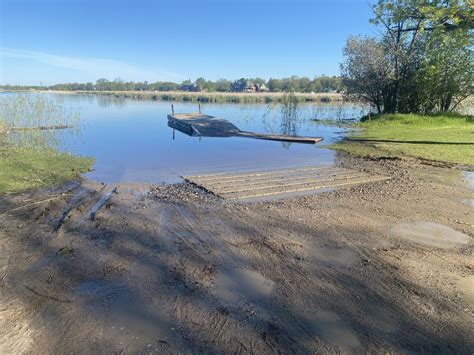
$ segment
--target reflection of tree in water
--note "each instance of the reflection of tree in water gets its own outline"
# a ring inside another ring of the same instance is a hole
[[[322,105],[313,105],[311,111],[310,116],[312,120],[317,121],[328,121],[331,125],[335,122],[354,121],[367,114],[370,110],[370,106],[366,104],[358,102],[357,103],[345,102],[336,102],[334,103],[326,103]]]
[[[96,98],[97,98],[97,102],[100,107],[106,108],[112,106],[119,108],[122,108],[125,104],[126,98],[122,96],[118,95],[97,95]]]

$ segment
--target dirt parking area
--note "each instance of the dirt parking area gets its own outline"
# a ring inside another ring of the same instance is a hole
[[[86,180],[75,182],[53,189],[2,197],[0,204],[0,353],[62,354],[67,353],[399,353],[416,352],[470,354],[474,352],[473,248],[474,222],[472,177],[456,169],[426,165],[414,160],[370,160],[340,155],[337,166],[390,176],[389,180],[278,201],[241,204],[223,201],[189,185],[117,185],[116,189]],[[102,202],[106,203],[97,213],[91,213]]]

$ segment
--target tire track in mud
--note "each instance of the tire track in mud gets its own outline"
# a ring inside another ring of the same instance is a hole
[[[226,250],[217,256],[219,269],[215,274],[213,281],[206,290],[198,289],[187,289],[176,299],[174,308],[177,319],[182,323],[192,325],[192,333],[198,333],[200,339],[206,339],[208,344],[229,345],[228,350],[243,349],[269,353],[273,353],[279,349],[298,348],[297,341],[291,334],[295,335],[304,330],[298,327],[292,333],[283,334],[278,330],[283,328],[270,319],[269,312],[273,304],[272,297],[270,293],[262,299],[259,288],[266,282],[266,278],[258,272],[247,268],[252,266],[246,264],[249,252],[271,256],[280,262],[288,257],[292,257],[291,253],[265,242],[256,244],[251,238],[248,243],[229,243],[232,247],[221,241],[236,233],[233,229],[228,227],[216,233],[212,233],[203,223],[198,220],[199,216],[186,207],[166,206],[161,214],[162,232],[170,231],[181,240],[190,237],[189,233],[181,233],[183,229],[188,232],[192,229],[192,237],[196,237],[201,248],[197,248],[193,245],[189,246],[193,253],[205,253],[198,256],[204,263],[208,262],[210,256],[215,256],[215,250]],[[221,291],[235,293],[237,298],[233,304],[220,297]],[[189,273],[189,262],[183,257],[182,266],[186,265]],[[199,299],[207,304],[199,308]],[[241,270],[245,273],[239,273],[234,276],[234,270]],[[243,282],[246,288],[241,289],[238,284]],[[178,222],[173,222],[176,217],[182,219]],[[232,249],[237,249],[241,254],[237,254]],[[219,281],[219,277],[225,277],[224,281]],[[297,323],[297,319],[293,319],[293,324]],[[278,278],[285,278],[283,274]],[[251,281],[255,278],[260,281]],[[196,317],[196,312],[201,315]]]
[[[81,226],[82,215],[81,210],[91,204],[102,189],[97,187],[98,183],[87,187],[74,183],[49,191],[48,198],[39,198],[34,191],[31,196],[24,194],[13,197],[8,206],[28,202],[8,214],[9,221],[5,224],[0,214],[0,226],[10,229],[9,235],[14,237],[16,241],[7,245],[7,236],[0,233],[0,353],[7,354],[36,352],[39,348],[41,353],[52,353],[55,345],[47,335],[43,334],[48,322],[45,317],[54,313],[55,303],[64,303],[63,294],[67,294],[66,289],[53,287],[50,283],[55,276],[53,272],[48,278],[43,278],[47,270],[57,265],[57,259],[72,251],[66,238],[71,228],[77,228]],[[66,332],[69,323],[74,323],[73,319],[66,316],[60,320],[65,328],[51,324],[59,333]],[[15,268],[14,280],[7,286],[9,268]],[[24,253],[31,248],[30,254]],[[23,221],[34,221],[34,223],[28,223]],[[9,261],[14,259],[13,266]],[[3,257],[7,254],[6,261]]]
[[[198,275],[194,279],[202,279],[203,275],[198,273],[210,263],[213,268],[209,277],[209,281],[202,287],[191,284],[191,287],[185,289],[176,299],[173,307],[175,316],[179,323],[187,327],[189,332],[204,342],[202,350],[209,350],[214,346],[225,347],[229,350],[238,348],[240,345],[233,340],[229,338],[229,334],[240,334],[239,322],[232,319],[230,312],[220,306],[220,302],[212,295],[213,281],[217,276],[217,268],[221,269],[233,259],[229,255],[230,251],[227,245],[218,241],[218,235],[210,231],[188,207],[162,205],[160,216],[161,234],[166,235],[170,233],[186,246],[186,250],[178,247],[178,258],[184,275],[188,275],[193,272],[190,268],[190,259],[197,259],[201,267],[196,267],[194,271]],[[241,343],[247,343],[246,338],[237,337]]]
[[[69,221],[74,221],[75,224],[83,223],[87,221],[94,222],[101,209],[110,205],[113,195],[117,194],[117,187],[104,184],[99,184],[86,181],[70,191],[76,190],[72,197],[66,201],[61,214],[53,224],[53,232],[57,233],[60,232],[64,224]]]
[[[85,199],[86,197],[90,192],[85,189],[80,189],[68,202],[68,204],[66,208],[57,222],[53,229],[53,232],[59,232],[59,231],[68,218],[70,218],[72,211],[76,209],[84,203],[85,203]]]
[[[267,236],[250,224],[242,222],[236,233],[234,226],[208,226],[202,220],[212,223],[211,212],[203,219],[204,212],[198,208],[178,205],[160,205],[158,234],[164,236],[169,235],[167,246],[175,250],[179,277],[183,276],[183,281],[186,286],[182,292],[182,296],[177,300],[175,308],[180,310],[175,317],[183,326],[191,324],[188,328],[188,332],[199,335],[195,338],[205,339],[210,349],[214,347],[223,347],[230,351],[241,348],[256,352],[274,353],[280,349],[302,349],[296,345],[299,333],[308,334],[308,328],[296,326],[298,320],[293,317],[287,317],[286,322],[278,317],[272,321],[267,314],[267,309],[272,307],[271,301],[263,301],[247,295],[235,302],[235,307],[230,305],[215,295],[216,280],[221,274],[240,268],[252,268],[252,262],[248,264],[249,257],[255,254],[262,262],[260,266],[266,275],[277,280],[280,285],[280,295],[286,299],[292,297],[296,286],[286,280],[293,280],[300,288],[305,289],[306,283],[301,278],[308,279],[300,269],[295,259],[297,254],[294,250],[298,245],[285,238],[275,234]],[[84,223],[91,224],[76,207],[73,211],[75,218],[71,227],[76,228]],[[97,200],[97,194],[93,194],[80,205],[82,211]],[[225,243],[226,238],[245,239],[240,243]],[[193,282],[208,279],[204,289]],[[147,221],[147,213],[142,216],[146,224],[154,224],[153,220]],[[295,266],[301,277],[295,278]],[[179,246],[172,240],[177,238],[180,242]],[[105,217],[97,223],[109,220]],[[138,216],[145,212],[137,210]]]
[[[167,230],[184,245],[185,249],[178,247],[178,254],[180,274],[185,275],[186,284],[191,284],[193,280],[200,280],[203,276],[199,267],[192,271],[195,264],[192,260],[195,258],[199,259],[197,265],[203,266],[212,262],[221,269],[237,267],[240,263],[240,258],[226,254],[225,265],[222,261],[222,256],[215,252],[226,248],[230,252],[229,247],[221,242],[218,242],[220,235],[230,231],[227,229],[223,232],[213,233],[200,220],[200,211],[194,212],[189,206],[160,206],[160,233],[166,234]],[[275,266],[283,264],[292,269],[291,263],[297,254],[291,251],[297,245],[286,238],[273,235],[269,237],[265,236],[256,239],[250,232],[251,236],[246,243],[242,243],[237,248],[258,253],[266,262],[275,259]],[[249,321],[244,318],[240,318],[236,321],[230,322],[228,317],[235,317],[235,313],[241,311],[238,307],[230,311],[231,315],[225,313],[208,313],[201,317],[206,320],[196,331],[201,332],[200,338],[210,337],[209,344],[224,344],[232,342],[233,346],[241,346],[228,339],[229,335],[241,331],[239,323]],[[275,332],[267,332],[263,330],[268,328],[279,329],[279,326],[271,326],[259,320],[248,330],[244,333],[248,335],[239,341],[252,349],[259,349],[266,352],[274,352],[278,345],[278,340]],[[194,285],[184,290],[185,297],[180,299],[187,302],[178,306],[182,310],[180,318],[183,323],[188,323],[190,317],[189,313],[196,311],[196,298],[200,297]],[[288,348],[288,343],[296,343],[290,334],[296,334],[300,332],[307,334],[310,330],[302,328],[297,331],[290,331],[287,327],[285,331],[288,338],[286,345],[280,348]],[[287,273],[283,274],[279,279],[295,278],[290,269]],[[215,269],[210,280],[218,276]],[[286,244],[295,244],[288,248],[284,248]],[[247,225],[246,229],[250,230],[251,226]],[[247,342],[247,338],[254,339]],[[287,293],[287,298],[292,295]]]
[[[186,207],[175,205],[164,204],[160,206],[159,233],[175,244],[177,243],[170,238],[170,233],[179,240],[180,244],[184,244],[187,249],[185,253],[182,249],[178,256],[182,259],[188,251],[197,259],[208,265],[218,266],[225,263],[227,256],[230,252],[229,248],[223,243],[219,241],[216,235],[219,231],[213,232],[199,220],[199,216],[195,215],[192,210]]]
[[[237,247],[245,247],[256,250],[262,259],[260,265],[265,267],[269,277],[278,280],[278,299],[285,302],[295,313],[277,321],[276,325],[281,323],[285,332],[277,337],[269,337],[269,340],[273,340],[278,344],[281,339],[286,337],[286,343],[279,349],[290,349],[292,344],[301,350],[301,342],[309,342],[307,346],[314,346],[318,338],[329,344],[329,349],[335,350],[330,346],[338,346],[332,334],[350,334],[352,341],[338,344],[350,348],[357,347],[361,344],[353,335],[336,313],[320,308],[319,302],[309,302],[313,298],[318,299],[317,295],[329,297],[328,290],[322,289],[322,284],[329,282],[334,283],[335,278],[339,278],[339,274],[345,278],[352,273],[346,268],[351,265],[353,258],[355,263],[363,261],[356,251],[347,250],[355,255],[344,252],[320,259],[329,251],[339,250],[336,246],[319,253],[320,247],[312,248],[318,251],[315,255],[316,259],[300,257],[307,256],[309,245],[304,247],[300,239],[290,240],[280,235],[285,233],[276,225],[272,225],[273,232],[270,236],[249,234],[253,235],[246,242],[236,243]],[[327,314],[334,315],[334,320],[328,320],[326,316],[318,318],[318,314]],[[333,294],[335,304],[326,306],[336,309],[338,294]],[[323,331],[326,323],[330,325],[331,330]],[[240,223],[245,225],[247,218],[241,218]],[[313,263],[319,267],[307,269]],[[248,225],[242,228],[251,230],[252,226]],[[345,259],[350,256],[343,264],[339,259]],[[336,234],[337,230],[331,228],[332,232]],[[308,312],[315,314],[307,317]],[[331,232],[326,242],[330,241]],[[304,233],[298,237],[305,238]],[[272,267],[267,267],[269,262]]]

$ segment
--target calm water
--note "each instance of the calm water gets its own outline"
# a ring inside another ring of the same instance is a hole
[[[50,94],[55,100],[74,111],[79,110],[81,118],[81,133],[77,135],[68,135],[61,145],[60,150],[96,158],[94,170],[85,176],[106,183],[121,182],[178,182],[181,175],[220,171],[230,171],[295,167],[309,165],[327,165],[334,161],[334,152],[323,147],[344,135],[344,129],[328,125],[316,124],[310,119],[328,119],[360,117],[364,112],[363,108],[350,105],[308,104],[300,105],[295,115],[285,118],[280,105],[250,104],[204,104],[201,109],[204,113],[227,119],[243,130],[259,132],[293,134],[324,137],[324,143],[316,145],[296,144],[240,138],[204,138],[190,137],[178,131],[173,132],[167,125],[167,115],[170,111],[170,102],[139,101],[98,96]],[[175,112],[197,112],[196,103],[175,103]]]

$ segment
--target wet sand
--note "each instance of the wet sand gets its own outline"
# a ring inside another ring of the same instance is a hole
[[[56,189],[3,197],[0,202],[0,353],[210,353],[233,352],[258,353],[387,353],[421,352],[469,354],[474,351],[474,311],[472,297],[474,223],[472,209],[473,190],[463,179],[462,171],[425,165],[413,160],[365,160],[340,155],[337,166],[393,177],[389,180],[281,200],[241,204],[222,201],[190,185],[121,184],[92,221],[87,213],[112,187],[85,180]]]

